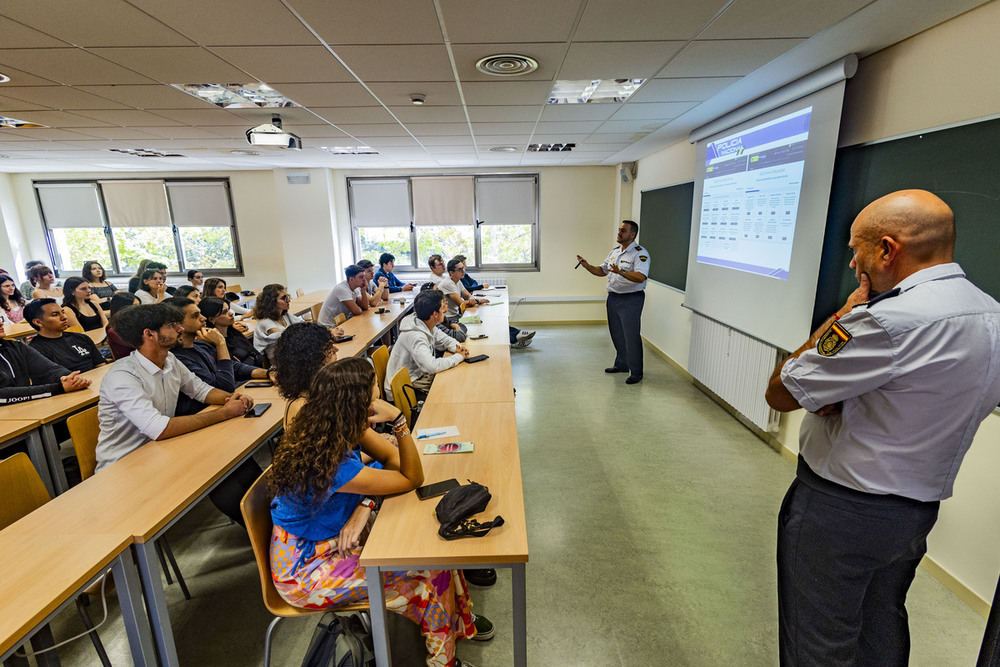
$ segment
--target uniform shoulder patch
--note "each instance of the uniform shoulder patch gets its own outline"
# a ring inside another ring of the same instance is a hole
[[[638,251],[642,252],[643,250],[643,248],[637,244],[635,248]]]
[[[840,323],[835,321],[819,339],[817,342],[817,350],[820,355],[829,357],[834,355],[842,349],[851,340],[852,336]]]
[[[640,255],[639,258],[639,260],[644,262],[648,260],[648,256],[646,255]]]

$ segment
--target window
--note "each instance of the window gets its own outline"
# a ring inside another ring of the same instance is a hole
[[[395,254],[397,269],[427,270],[426,257],[440,253],[446,260],[458,254],[465,254],[471,267],[500,270],[537,269],[538,177],[535,173],[511,175],[487,175],[423,176],[388,178],[357,177],[348,179],[348,187],[355,255],[376,261],[381,252]]]
[[[211,270],[219,275],[238,274],[241,270],[235,224],[228,189],[228,179],[212,180],[128,180],[85,182],[35,182],[35,186],[53,264],[58,270],[78,273],[85,261],[98,260],[110,275],[128,275],[134,272],[141,260],[147,258],[163,262],[171,272],[184,272],[189,269]]]

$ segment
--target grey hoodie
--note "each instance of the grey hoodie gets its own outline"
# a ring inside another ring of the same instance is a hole
[[[401,368],[406,367],[412,380],[416,380],[428,374],[432,375],[454,367],[463,361],[463,357],[459,354],[438,358],[434,355],[434,350],[447,350],[454,353],[458,348],[459,343],[437,328],[429,330],[423,322],[417,319],[415,314],[411,314],[401,319],[399,327],[400,334],[392,349],[387,367],[384,390],[386,401],[392,401],[391,388],[391,380]]]

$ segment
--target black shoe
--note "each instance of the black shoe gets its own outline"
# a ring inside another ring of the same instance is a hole
[[[486,569],[467,569],[463,571],[467,583],[481,587],[489,587],[494,585],[497,581],[497,574],[495,569],[490,568]]]
[[[472,614],[473,619],[477,632],[475,636],[471,638],[474,641],[490,641],[495,635],[495,629],[493,623],[486,618],[475,614]]]
[[[634,384],[639,383],[642,379],[643,375],[631,375],[625,380],[626,384]]]
[[[627,368],[621,368],[613,366],[605,369],[605,373],[621,373],[629,371]]]

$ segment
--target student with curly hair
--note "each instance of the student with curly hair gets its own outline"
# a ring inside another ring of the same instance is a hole
[[[257,297],[253,312],[254,319],[258,320],[254,333],[254,347],[265,356],[271,356],[269,350],[288,326],[303,321],[300,317],[288,312],[291,297],[282,284],[268,284],[261,291]]]
[[[379,398],[373,366],[363,359],[349,358],[322,366],[312,383],[305,403],[290,425],[274,459],[270,483],[273,496],[271,558],[272,577],[279,594],[292,605],[309,609],[320,609],[364,601],[368,599],[365,571],[358,563],[366,528],[370,528],[379,497],[409,491],[420,485],[424,478],[421,462],[404,416],[399,409]],[[433,667],[463,664],[454,656],[456,639],[469,638],[484,640],[493,637],[493,626],[486,618],[473,616],[467,587],[462,571],[411,570],[385,573],[384,584],[387,608],[420,624],[428,654],[426,663]],[[370,421],[389,422],[399,443],[398,449],[368,427]],[[363,465],[360,456],[362,451],[380,462],[381,467]],[[366,507],[367,512],[355,513],[359,505]]]
[[[18,288],[14,279],[9,274],[2,274],[0,277],[0,322],[10,324],[14,324],[22,322],[24,318],[23,313],[23,309],[26,304],[26,300],[21,292]]]
[[[301,322],[289,326],[280,336],[274,346],[272,358],[275,382],[281,396],[289,401],[286,411],[286,421],[298,411],[316,374],[323,366],[336,360],[337,349],[331,330],[317,323]]]

